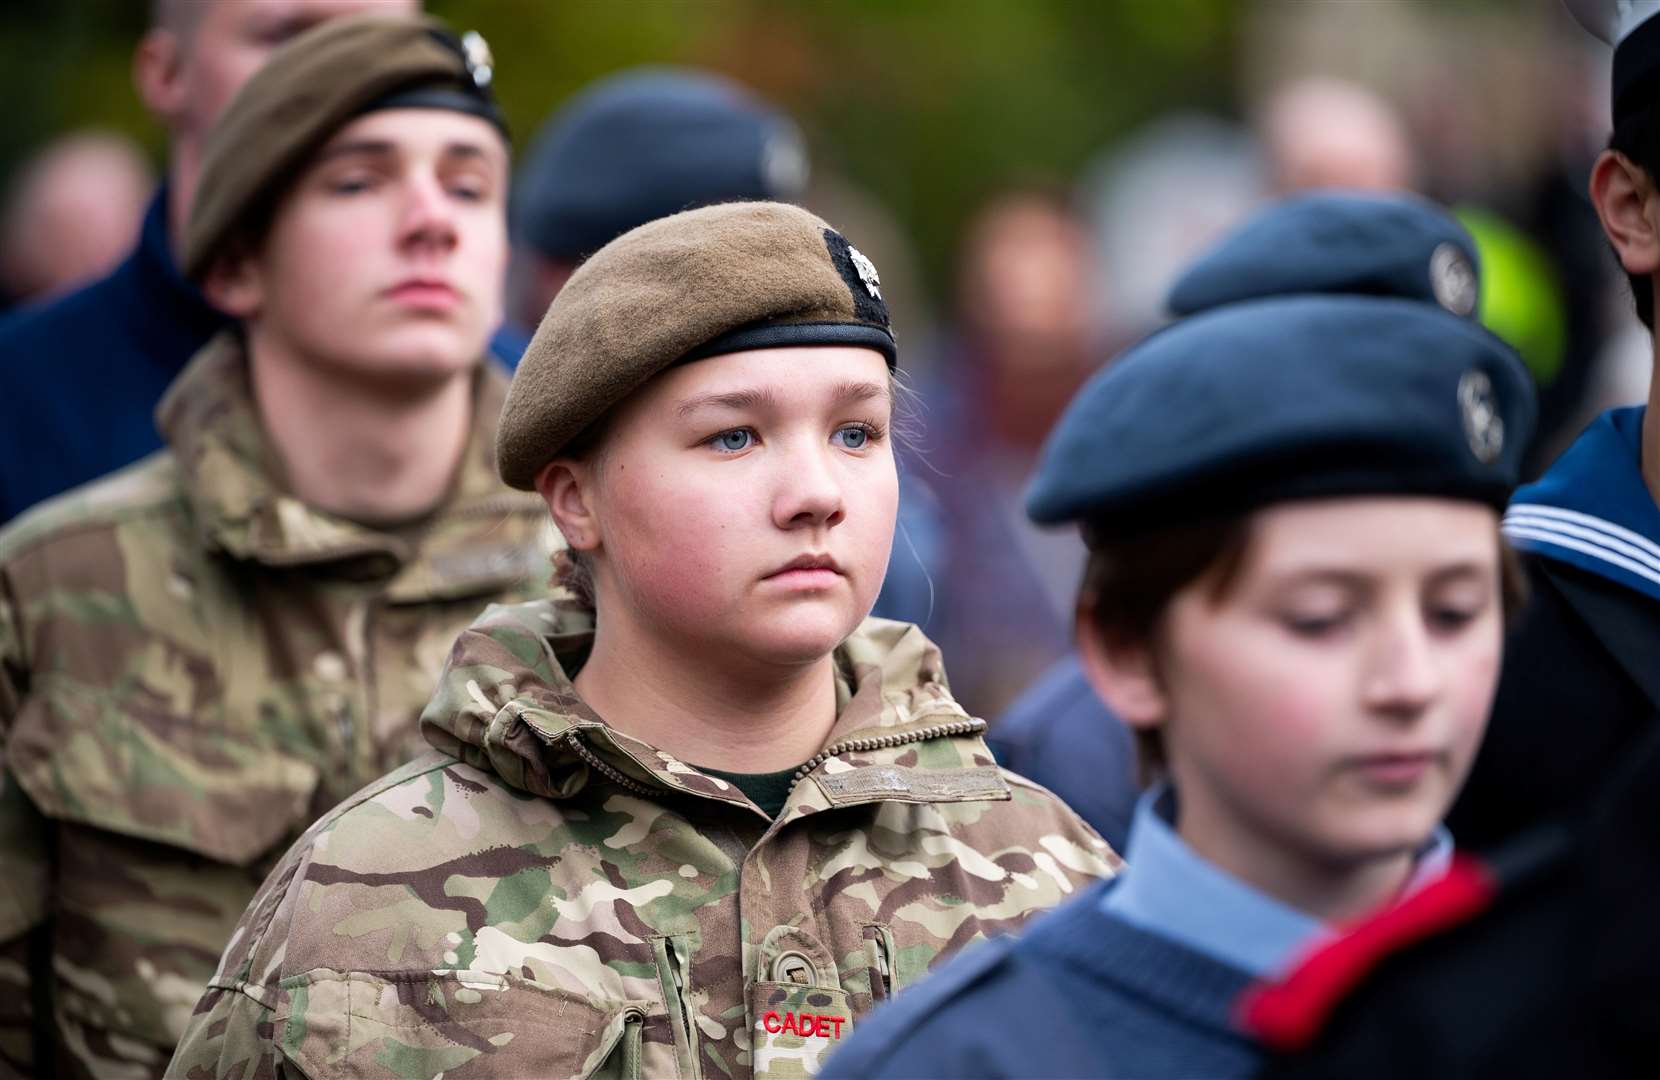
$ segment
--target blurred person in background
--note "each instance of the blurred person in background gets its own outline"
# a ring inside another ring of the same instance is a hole
[[[1074,534],[1038,530],[1023,515],[1019,496],[1043,438],[1066,401],[1093,369],[1096,354],[1094,253],[1087,228],[1065,197],[1046,188],[1029,187],[1004,191],[981,206],[966,228],[959,259],[956,325],[931,382],[920,389],[926,408],[921,452],[909,467],[921,473],[937,497],[941,536],[934,613],[928,627],[950,659],[953,690],[972,714],[993,716],[1066,649],[1066,608],[1083,564],[1083,546]]]
[[[532,332],[566,280],[587,257],[623,232],[669,214],[714,203],[748,200],[801,201],[810,168],[805,143],[792,118],[725,77],[694,69],[645,67],[615,73],[587,87],[548,118],[517,172],[512,199],[513,262],[508,289],[510,312],[504,335]],[[909,470],[902,479],[901,538],[874,611],[878,616],[922,623],[928,618],[932,591],[927,553],[937,548],[938,524],[928,486]]]
[[[43,499],[135,461],[162,445],[151,414],[164,391],[188,360],[226,321],[178,271],[176,253],[195,191],[206,135],[235,92],[277,46],[324,19],[369,8],[390,14],[416,10],[415,0],[153,0],[151,26],[134,51],[134,80],[144,105],[169,133],[167,176],[145,213],[136,248],[108,275],[51,303],[14,313],[0,322],[0,376],[8,390],[0,404],[0,523]]]
[[[523,333],[532,332],[558,291],[583,260],[620,234],[659,217],[712,203],[759,199],[798,202],[809,174],[806,149],[798,128],[786,114],[725,77],[692,69],[644,67],[615,73],[585,88],[548,118],[516,171],[511,217],[516,256],[509,287],[509,322]]]
[[[1163,293],[1179,267],[1236,221],[1261,194],[1260,160],[1244,132],[1205,117],[1177,115],[1157,123],[1091,168],[1085,187],[1094,206],[1107,286],[1095,285],[1097,325],[1112,326],[1119,337],[1147,332],[1164,316]],[[1076,650],[1068,650],[1004,709],[986,737],[1000,765],[1036,779],[1068,802],[1119,851],[1125,845],[1140,787],[1131,732],[1091,688]],[[1068,538],[1081,554],[1083,544],[1073,531],[1047,533]],[[1075,590],[1079,562],[1069,562]],[[1112,352],[1112,342],[1096,344],[1103,354]],[[1203,208],[1190,213],[1190,201]],[[1060,602],[1065,619],[1071,610]]]
[[[36,302],[64,293],[108,272],[127,254],[136,238],[155,179],[141,150],[131,139],[113,132],[78,131],[52,140],[18,169],[0,212],[0,300],[9,307]]]
[[[1410,139],[1399,114],[1381,97],[1357,85],[1333,78],[1317,77],[1291,82],[1268,96],[1255,125],[1263,144],[1267,178],[1273,193],[1284,194],[1323,188],[1382,191],[1412,190],[1415,186],[1415,161]]]
[[[543,595],[554,538],[537,497],[508,491],[495,475],[493,445],[507,377],[485,358],[490,328],[498,322],[507,252],[508,143],[489,87],[490,61],[481,38],[458,39],[430,20],[375,14],[329,21],[292,40],[246,83],[202,148],[199,185],[181,245],[182,272],[234,320],[195,355],[157,409],[165,450],[33,509],[0,533],[0,1018],[0,1065],[43,1076],[158,1076],[237,920],[274,857],[327,807],[424,748],[416,723],[452,641],[486,603]]]

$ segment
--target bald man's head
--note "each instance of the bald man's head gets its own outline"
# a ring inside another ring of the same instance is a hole
[[[1354,84],[1331,78],[1311,78],[1288,84],[1269,98],[1261,114],[1260,127],[1273,183],[1282,194],[1318,188],[1344,188],[1368,190],[1402,190],[1414,186],[1415,159],[1405,127],[1392,106],[1382,97]]]

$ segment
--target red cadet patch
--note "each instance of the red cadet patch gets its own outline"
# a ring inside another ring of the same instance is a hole
[[[788,1012],[769,1011],[763,1015],[761,1023],[764,1030],[771,1034],[789,1033],[804,1037],[826,1037],[840,1040],[841,1028],[846,1019],[838,1016]]]

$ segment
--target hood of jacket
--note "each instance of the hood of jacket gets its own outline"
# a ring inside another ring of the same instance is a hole
[[[606,724],[579,696],[567,672],[584,659],[592,642],[592,613],[567,591],[558,590],[548,599],[513,605],[493,605],[456,640],[435,696],[422,715],[423,732],[434,747],[495,774],[516,789],[554,799],[575,797],[598,773],[643,796],[681,791],[748,806],[736,788]],[[823,748],[798,771],[798,780],[812,775],[818,789],[804,804],[793,795],[783,818],[831,806],[890,797],[929,802],[1011,797],[982,738],[986,722],[970,717],[950,696],[939,651],[915,625],[869,617],[835,651],[839,713]]]

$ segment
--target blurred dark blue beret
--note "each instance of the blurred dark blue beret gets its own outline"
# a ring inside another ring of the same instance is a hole
[[[1028,514],[1041,524],[1083,519],[1096,534],[1125,534],[1170,523],[1241,512],[1282,499],[1361,494],[1430,494],[1503,505],[1516,482],[1537,411],[1531,381],[1512,349],[1471,319],[1476,284],[1472,243],[1453,220],[1430,203],[1409,197],[1322,193],[1280,202],[1238,229],[1175,284],[1170,305],[1187,316],[1129,349],[1082,388],[1049,437],[1027,495]]]
[[[543,127],[515,179],[512,214],[515,239],[550,258],[577,261],[634,227],[685,209],[732,200],[793,200],[805,186],[807,167],[804,144],[791,119],[727,79],[688,69],[640,68],[614,75],[590,86],[555,113]]]
[[[1336,191],[1312,193],[1282,202],[1232,232],[1181,276],[1167,297],[1167,308],[1178,317],[1245,300],[1309,293],[1391,296],[1435,303],[1460,316],[1474,313],[1478,297],[1477,255],[1472,239],[1456,221],[1429,202],[1412,195],[1367,195]]]

